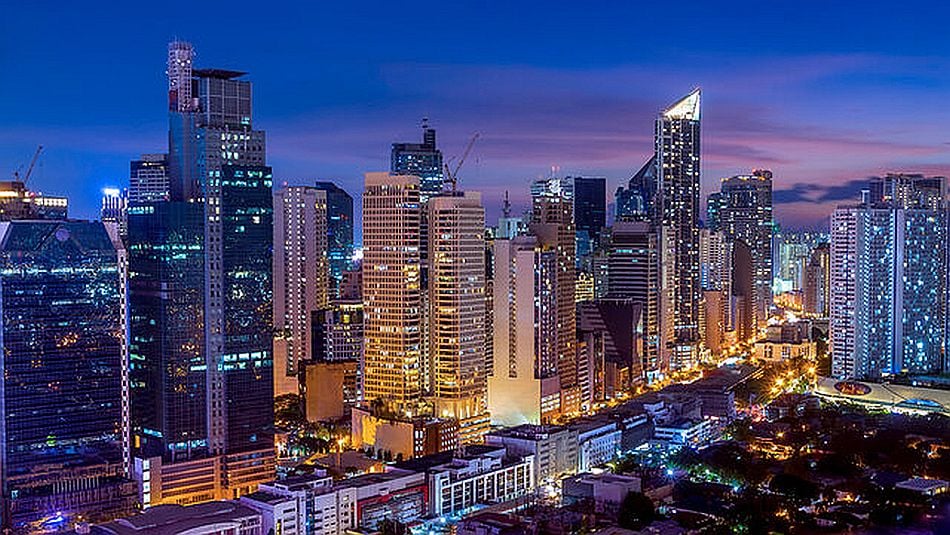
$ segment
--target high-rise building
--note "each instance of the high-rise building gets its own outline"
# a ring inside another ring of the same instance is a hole
[[[573,183],[574,215],[576,236],[577,258],[590,255],[597,250],[601,243],[601,236],[606,226],[606,179],[602,177],[568,177]]]
[[[68,208],[68,199],[64,197],[47,195],[40,192],[28,190],[24,182],[18,181],[0,181],[0,221],[8,221],[28,219],[39,220],[67,220]]]
[[[274,275],[273,282],[274,304],[274,392],[276,396],[298,393],[302,364],[312,359],[311,316],[314,312],[326,308],[328,304],[328,240],[327,217],[328,207],[326,191],[308,186],[290,186],[274,193]]]
[[[363,397],[369,402],[382,401],[398,413],[411,414],[422,393],[421,350],[422,308],[420,270],[420,194],[418,177],[385,173],[366,173],[363,200],[363,290],[364,318]]]
[[[239,79],[243,73],[213,69],[193,69],[191,44],[176,41],[169,45],[169,201],[144,202],[129,212],[131,338],[133,427],[136,449],[133,469],[143,505],[195,502],[234,497],[253,491],[258,483],[274,477],[273,416],[273,357],[272,290],[273,206],[271,170],[264,166],[264,132],[251,129],[251,82]]]
[[[313,346],[312,353],[314,362],[333,362],[360,361],[362,356],[364,332],[363,305],[361,301],[338,301],[329,308],[315,312],[311,323]]]
[[[755,269],[755,262],[751,249],[744,241],[731,241],[731,298],[730,307],[731,317],[729,322],[734,329],[737,341],[743,343],[752,341],[755,337],[757,331],[756,324],[756,298],[754,277]]]
[[[497,238],[491,243],[493,262],[492,298],[493,312],[493,359],[492,372],[488,382],[488,403],[493,425],[505,426],[549,422],[560,413],[561,400],[558,370],[557,323],[557,263],[556,252],[540,245],[535,236],[517,236],[510,239]]]
[[[322,181],[316,181],[314,187],[325,192],[327,209],[326,213],[327,255],[331,279],[331,286],[335,291],[331,293],[331,297],[339,297],[339,288],[343,280],[344,273],[352,268],[352,259],[354,251],[354,225],[353,200],[350,194],[332,182]]]
[[[700,91],[698,88],[662,112],[657,119],[655,133],[656,175],[658,183],[658,221],[660,225],[661,269],[661,331],[670,338],[662,349],[668,351],[671,369],[691,368],[698,362],[700,339],[700,307],[702,299],[700,284],[699,239],[700,153]]]
[[[890,173],[882,177],[875,177],[870,180],[868,201],[873,206],[894,206],[899,207],[938,210],[944,206],[946,198],[946,177],[929,177],[919,174]]]
[[[705,227],[711,231],[716,232],[721,230],[721,214],[726,205],[728,198],[722,191],[710,193],[707,198]]]
[[[561,393],[561,412],[567,414],[580,410],[581,394],[578,381],[576,339],[576,310],[574,300],[575,282],[575,236],[572,194],[564,188],[561,179],[534,182],[532,186],[533,208],[529,231],[535,236],[542,247],[555,253],[557,268],[555,292],[556,308],[556,331],[553,338],[557,349],[557,372],[559,376]]]
[[[169,102],[170,119],[168,165],[170,199],[175,200],[193,200],[217,197],[218,174],[223,165],[265,165],[265,133],[252,127],[252,82],[240,79],[247,73],[220,69],[197,69],[192,66],[194,51],[190,43],[176,41],[169,44],[168,62]]]
[[[0,404],[3,408],[0,420],[0,481],[0,524],[4,532],[32,532],[34,527],[59,515],[63,526],[78,520],[104,520],[133,513],[137,497],[134,481],[127,479],[129,446],[127,382],[125,284],[122,242],[99,222],[69,221],[15,221],[0,223],[0,369]]]
[[[703,313],[704,318],[703,333],[704,344],[714,355],[718,355],[723,348],[725,332],[731,328],[732,261],[733,247],[722,231],[714,231],[703,227],[700,234],[700,254],[701,278],[700,282],[704,295]]]
[[[224,165],[221,172],[220,198],[221,240],[221,277],[222,346],[218,363],[223,371],[224,433],[221,450],[231,457],[241,456],[258,466],[262,465],[261,457],[275,453],[271,428],[273,421],[273,367],[272,280],[273,212],[272,175],[270,167]],[[253,489],[233,473],[230,482],[243,493]],[[206,299],[215,289],[206,287]],[[214,271],[217,266],[209,266],[208,271]],[[263,476],[268,473],[262,466]]]
[[[810,314],[819,317],[828,317],[829,312],[831,287],[830,274],[830,246],[824,242],[813,249],[805,273],[805,280],[803,296],[803,310],[806,314]]]
[[[755,294],[755,322],[760,327],[765,325],[769,317],[772,304],[772,172],[767,170],[754,170],[750,175],[739,175],[724,179],[721,184],[720,210],[718,224],[727,239],[731,241],[739,240],[747,245],[752,255],[753,265],[753,290]]]
[[[832,219],[831,268],[831,324],[832,374],[842,378],[875,379],[894,374],[928,374],[941,372],[943,368],[943,347],[946,331],[946,268],[947,240],[946,215],[943,201],[936,202],[930,192],[932,183],[925,181],[922,191],[915,191],[914,185],[898,194],[876,199],[872,196],[862,205],[837,208]]]
[[[128,203],[132,205],[150,202],[169,201],[170,189],[168,171],[168,159],[167,154],[142,154],[139,160],[132,160],[130,164],[130,177],[128,193]]]
[[[640,306],[639,314],[643,325],[643,348],[639,355],[643,358],[639,366],[648,381],[655,381],[665,368],[660,359],[660,341],[658,309],[658,256],[657,235],[650,222],[640,221],[636,222],[618,221],[612,226],[607,252],[607,296],[613,299],[629,299]]]
[[[652,156],[631,178],[628,182],[627,188],[619,187],[615,194],[616,208],[616,221],[653,221],[655,216],[657,189],[656,156]]]
[[[773,293],[779,293],[803,290],[805,285],[805,272],[813,250],[819,245],[829,243],[828,233],[811,231],[793,231],[776,226],[773,230],[773,262]]]
[[[578,305],[578,336],[585,344],[587,360],[585,368],[588,374],[580,381],[586,388],[585,400],[589,402],[602,402],[630,393],[635,385],[643,381],[641,305],[630,299],[607,299],[584,302]]]
[[[120,237],[125,240],[127,233],[127,212],[128,204],[127,191],[116,188],[106,188],[101,192],[103,193],[100,211],[100,221],[115,225],[119,232]]]
[[[501,215],[498,220],[497,228],[495,230],[495,237],[499,238],[510,239],[516,236],[527,234],[527,229],[523,217],[512,216],[511,207],[508,196],[508,192],[506,190],[505,198]]]
[[[422,143],[392,143],[390,172],[394,175],[407,175],[418,176],[420,183],[420,197],[423,202],[432,196],[437,195],[442,191],[444,176],[442,152],[436,146],[436,130],[429,127],[427,119],[423,119],[422,125],[423,137]]]
[[[831,214],[830,229],[830,282],[831,286],[829,309],[829,348],[832,364],[832,375],[839,378],[855,376],[855,313],[856,299],[857,233],[858,207],[839,207]]]
[[[169,463],[210,455],[207,440],[206,373],[204,317],[204,280],[205,274],[203,208],[199,203],[161,202],[129,207],[129,231],[130,385],[132,432],[136,443],[136,455],[140,457],[164,457]]]
[[[485,365],[486,310],[485,220],[480,194],[473,192],[453,192],[430,198],[428,204],[430,272],[428,298],[429,368],[432,383],[427,390],[432,391],[435,415],[445,418],[455,418],[459,423],[459,438],[462,443],[480,443],[490,424],[487,409],[487,381]]]

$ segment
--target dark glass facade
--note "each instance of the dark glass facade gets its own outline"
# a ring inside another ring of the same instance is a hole
[[[225,377],[227,453],[273,448],[273,386],[272,277],[273,205],[271,168],[263,166],[223,166],[221,173],[221,192],[222,282],[224,329],[222,364]]]
[[[332,182],[316,181],[315,187],[326,192],[327,210],[327,230],[328,234],[327,247],[328,262],[333,287],[338,288],[342,281],[344,272],[351,269],[351,260],[353,253],[354,220],[353,215],[353,198],[344,190]]]
[[[599,248],[601,241],[601,235],[606,225],[606,178],[573,177],[575,231],[577,235],[577,257],[587,256]]]
[[[423,143],[393,143],[391,154],[391,173],[399,175],[413,175],[420,177],[420,196],[423,201],[441,192],[443,187],[443,155],[436,145],[436,131],[423,123]]]
[[[132,431],[139,450],[147,456],[161,456],[167,460],[187,459],[207,453],[203,297],[205,276],[204,239],[204,212],[202,204],[185,202],[163,202],[130,207],[129,211],[130,383]]]
[[[89,517],[124,513],[132,501],[121,499],[124,469],[125,423],[123,417],[123,390],[124,290],[117,249],[102,223],[79,221],[15,221],[0,225],[0,286],[2,293],[2,348],[0,392],[2,407],[0,463],[3,481],[3,528],[22,528],[25,523],[80,512]]]
[[[616,210],[616,221],[651,221],[655,214],[656,191],[657,187],[656,176],[656,157],[652,156],[630,179],[626,188],[620,186],[615,194]]]

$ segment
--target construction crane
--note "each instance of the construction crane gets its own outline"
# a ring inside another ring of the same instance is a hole
[[[471,138],[456,165],[454,170],[451,170],[449,165],[451,160],[444,164],[444,169],[445,175],[443,183],[451,184],[451,191],[454,193],[457,189],[458,173],[470,152],[475,142],[480,136],[480,134],[476,132]]]
[[[13,176],[15,181],[20,181],[25,185],[28,181],[32,174],[34,168],[39,156],[43,149],[43,145],[39,145],[34,154],[32,158],[25,174],[21,177],[19,170],[14,171]]]

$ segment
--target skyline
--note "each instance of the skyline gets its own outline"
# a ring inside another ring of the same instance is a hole
[[[835,204],[855,200],[865,177],[895,171],[950,175],[950,147],[941,131],[950,114],[941,103],[950,83],[945,58],[948,45],[938,40],[937,9],[891,14],[865,6],[860,25],[850,24],[846,5],[822,9],[823,20],[809,20],[808,10],[762,13],[737,6],[717,11],[698,5],[683,16],[676,41],[667,44],[650,29],[663,10],[617,8],[596,13],[523,7],[419,6],[411,11],[388,4],[365,6],[379,16],[366,17],[341,5],[246,17],[239,2],[221,27],[200,24],[209,7],[192,7],[185,18],[172,6],[159,12],[132,5],[86,11],[70,6],[58,7],[54,15],[40,12],[43,6],[11,5],[0,29],[0,71],[26,83],[0,85],[0,173],[9,173],[28,162],[37,144],[45,147],[30,187],[70,197],[72,217],[95,218],[102,188],[127,183],[129,159],[161,150],[167,139],[164,69],[165,42],[175,36],[195,42],[198,66],[242,69],[254,83],[255,122],[268,132],[269,158],[278,184],[312,184],[314,180],[331,178],[357,197],[364,172],[387,170],[390,144],[421,138],[420,119],[426,115],[439,133],[439,145],[447,158],[458,155],[473,132],[482,135],[461,174],[461,187],[483,192],[489,222],[498,216],[506,188],[516,209],[528,207],[530,182],[558,166],[562,175],[607,176],[609,198],[652,154],[652,124],[658,112],[697,86],[704,88],[703,197],[718,188],[718,180],[762,166],[775,173],[775,219],[788,226],[824,227]],[[432,14],[432,22],[424,35],[406,30],[419,10]],[[261,28],[260,36],[236,41],[228,30],[244,27],[253,20]],[[69,41],[42,38],[80,28]],[[519,19],[528,13],[539,22],[524,29]],[[885,37],[911,31],[899,41]],[[786,24],[769,22],[778,13]]]

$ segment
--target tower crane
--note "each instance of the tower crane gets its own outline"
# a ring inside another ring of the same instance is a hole
[[[457,190],[458,173],[470,152],[475,142],[480,136],[480,134],[476,132],[471,138],[456,165],[454,170],[451,170],[449,165],[451,162],[444,163],[444,168],[445,176],[443,182],[446,183],[451,184],[451,191],[454,192]]]
[[[19,170],[14,171],[13,176],[15,181],[21,181],[24,185],[27,183],[31,176],[36,163],[43,149],[43,145],[39,145],[36,150],[24,175],[21,177]]]

